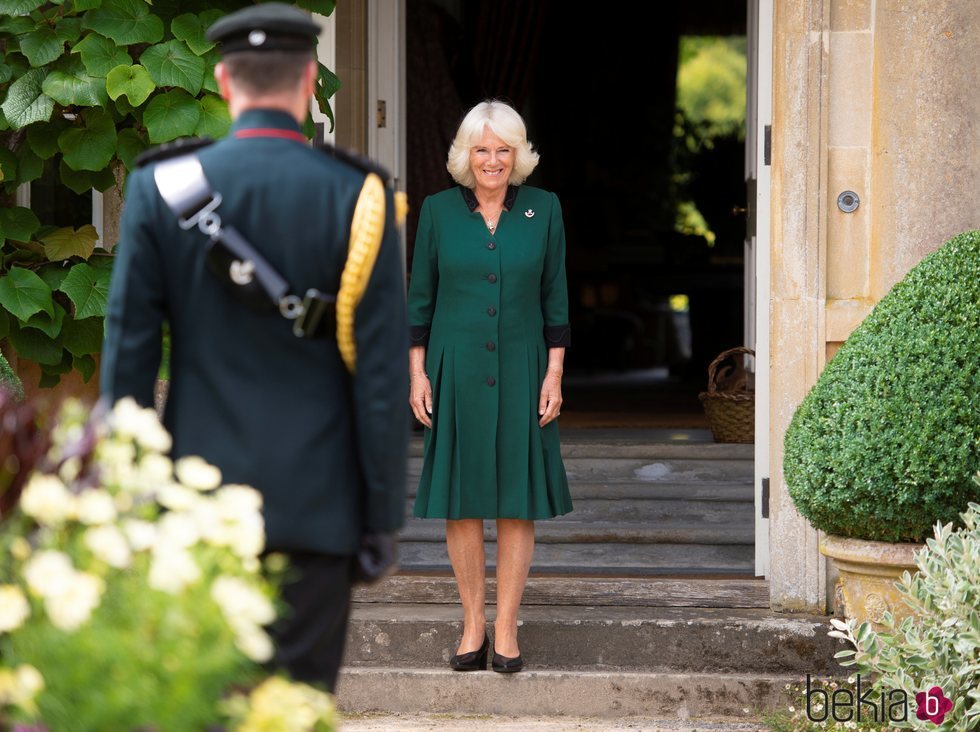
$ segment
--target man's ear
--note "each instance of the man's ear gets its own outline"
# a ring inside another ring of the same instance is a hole
[[[308,96],[312,96],[319,71],[317,61],[311,59],[307,64],[303,78],[304,93]]]
[[[231,82],[229,73],[223,62],[218,62],[215,67],[214,73],[221,97],[226,101],[230,100],[231,92]]]

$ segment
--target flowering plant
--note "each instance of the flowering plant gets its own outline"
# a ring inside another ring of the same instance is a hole
[[[200,730],[224,721],[218,702],[230,688],[253,685],[264,675],[259,664],[271,659],[274,647],[264,627],[275,619],[274,584],[264,576],[260,555],[265,545],[261,495],[251,487],[222,484],[219,470],[194,456],[172,461],[165,455],[172,443],[151,409],[142,409],[131,400],[122,400],[102,419],[89,420],[80,405],[68,403],[50,434],[50,446],[21,486],[19,500],[0,528],[0,724],[35,721],[52,730]]]

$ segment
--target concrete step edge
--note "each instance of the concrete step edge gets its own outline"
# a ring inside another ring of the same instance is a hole
[[[667,526],[641,523],[608,521],[578,522],[567,520],[537,522],[535,529],[535,541],[544,544],[562,543],[591,544],[634,544],[753,545],[755,538],[753,525],[749,522],[744,525],[681,522]],[[420,520],[411,522],[399,533],[399,542],[445,542],[445,527],[439,520],[427,521]],[[493,520],[484,523],[484,540],[491,543],[496,543],[496,529]]]

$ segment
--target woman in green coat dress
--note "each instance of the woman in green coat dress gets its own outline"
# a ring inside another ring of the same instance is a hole
[[[464,611],[464,633],[450,666],[457,670],[486,669],[489,644],[486,630],[483,519],[495,519],[497,526],[497,610],[494,626],[493,671],[514,672],[524,667],[517,640],[518,612],[534,549],[534,521],[570,512],[572,505],[560,452],[557,418],[562,403],[561,386],[564,352],[569,340],[564,230],[559,202],[554,194],[522,184],[538,162],[519,113],[500,101],[478,103],[463,119],[449,153],[447,168],[460,185],[427,198],[421,208],[409,291],[411,407],[426,429],[423,467],[415,507],[415,516],[446,519],[447,544]]]

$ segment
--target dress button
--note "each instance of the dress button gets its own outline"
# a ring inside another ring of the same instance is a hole
[[[494,377],[493,378],[492,376],[487,378],[487,385],[492,387],[496,384]]]
[[[496,312],[495,308],[491,306],[487,309],[487,313],[490,317],[495,316]]]
[[[486,345],[486,349],[492,353],[495,349],[495,343],[491,341],[488,341]]]
[[[488,250],[493,250],[497,247],[494,241],[490,241],[487,246]]]
[[[491,284],[496,283],[497,279],[496,275],[491,273],[492,274],[489,274],[487,278],[488,280]]]

